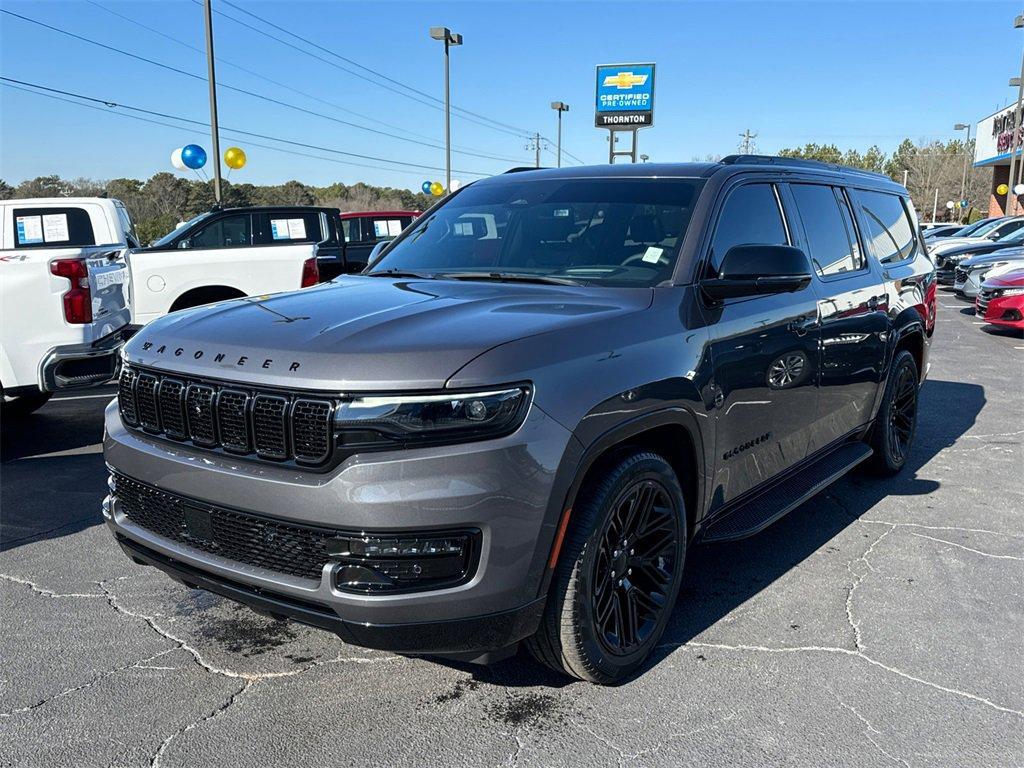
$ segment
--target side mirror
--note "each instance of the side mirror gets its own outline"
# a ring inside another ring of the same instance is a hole
[[[178,242],[177,249],[187,249],[191,247],[191,238],[185,238]]]
[[[728,251],[722,261],[718,277],[703,280],[700,284],[702,290],[712,300],[759,295],[764,295],[799,291],[807,287],[812,279],[810,261],[800,248],[781,245],[736,245]]]

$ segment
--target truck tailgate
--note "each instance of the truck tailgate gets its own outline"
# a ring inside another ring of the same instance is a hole
[[[129,271],[126,259],[127,248],[113,246],[82,248],[82,255],[85,259],[87,267],[92,310],[91,337],[85,341],[94,341],[120,329],[130,321],[129,282]]]

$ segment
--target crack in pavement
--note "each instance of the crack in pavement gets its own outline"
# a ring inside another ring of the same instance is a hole
[[[6,712],[0,713],[0,718],[7,718],[36,709],[64,696],[87,689],[110,676],[135,668],[142,669],[157,669],[176,670],[176,667],[161,667],[143,666],[148,662],[177,650],[176,648],[169,648],[148,657],[117,668],[99,673],[85,683],[65,689],[49,696],[33,704]]]
[[[41,586],[36,583],[24,578],[7,574],[0,574],[0,579],[27,587],[39,595],[50,598],[102,598],[105,596],[100,593],[59,593]]]
[[[830,688],[825,689],[834,696],[837,701],[842,707],[850,712],[861,722],[864,727],[863,733],[870,743],[882,754],[894,762],[900,763],[906,768],[910,768],[909,762],[903,758],[890,753],[876,741],[872,734],[876,734],[881,735],[881,732],[855,708],[846,702],[834,691]]]
[[[832,646],[809,646],[773,647],[749,644],[732,645],[721,643],[698,642],[693,640],[682,643],[659,644],[658,648],[702,648],[731,651],[783,654],[818,653],[842,655],[858,658],[871,665],[910,681],[921,684],[939,691],[967,699],[1004,713],[1014,715],[1024,720],[1024,711],[1018,710],[1000,705],[982,696],[921,678],[872,658],[862,651]]]
[[[858,522],[888,525],[899,527],[911,527],[920,528],[928,530],[944,530],[968,533],[977,533],[1009,537],[1012,538],[1024,538],[1024,534],[1012,532],[996,531],[988,529],[967,528],[952,526],[937,526],[914,523],[898,522],[864,518],[860,518]]]
[[[1024,557],[1009,555],[1002,555],[986,552],[969,547],[965,545],[939,538],[930,536],[923,534],[911,532],[913,536],[941,543],[987,557],[995,559],[1003,559],[1024,562]]]
[[[862,650],[864,646],[860,622],[854,619],[852,605],[854,592],[869,572],[874,573],[875,571],[868,558],[877,545],[896,529],[894,525],[879,535],[859,557],[847,564],[847,569],[853,578],[853,582],[848,590],[845,605],[847,620],[853,630],[854,636],[854,646],[856,650]],[[863,563],[867,570],[862,573],[854,573],[853,566],[857,563]]]
[[[159,746],[150,759],[150,768],[158,768],[165,752],[175,740],[198,727],[205,722],[215,719],[229,709],[238,699],[242,695],[257,682],[252,679],[245,679],[240,688],[229,696],[224,702],[202,717],[180,729],[166,738]]]

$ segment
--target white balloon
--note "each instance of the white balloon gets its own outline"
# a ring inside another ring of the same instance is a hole
[[[1024,183],[1015,185],[1013,189],[1014,193],[1018,195],[1024,195]]]
[[[947,201],[946,205],[947,209],[952,209],[955,205],[953,201]]]
[[[176,148],[171,154],[171,164],[175,169],[183,171],[189,170],[182,159],[182,154],[183,148]]]
[[[452,179],[450,183],[450,192],[454,192],[461,188],[462,184],[460,180],[456,179]]]

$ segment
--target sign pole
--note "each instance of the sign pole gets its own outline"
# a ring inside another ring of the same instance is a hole
[[[214,188],[215,202],[219,206],[222,200],[221,160],[220,156],[215,73],[211,0],[204,0],[204,9],[208,73],[209,97],[211,116],[211,133],[214,174]]]

